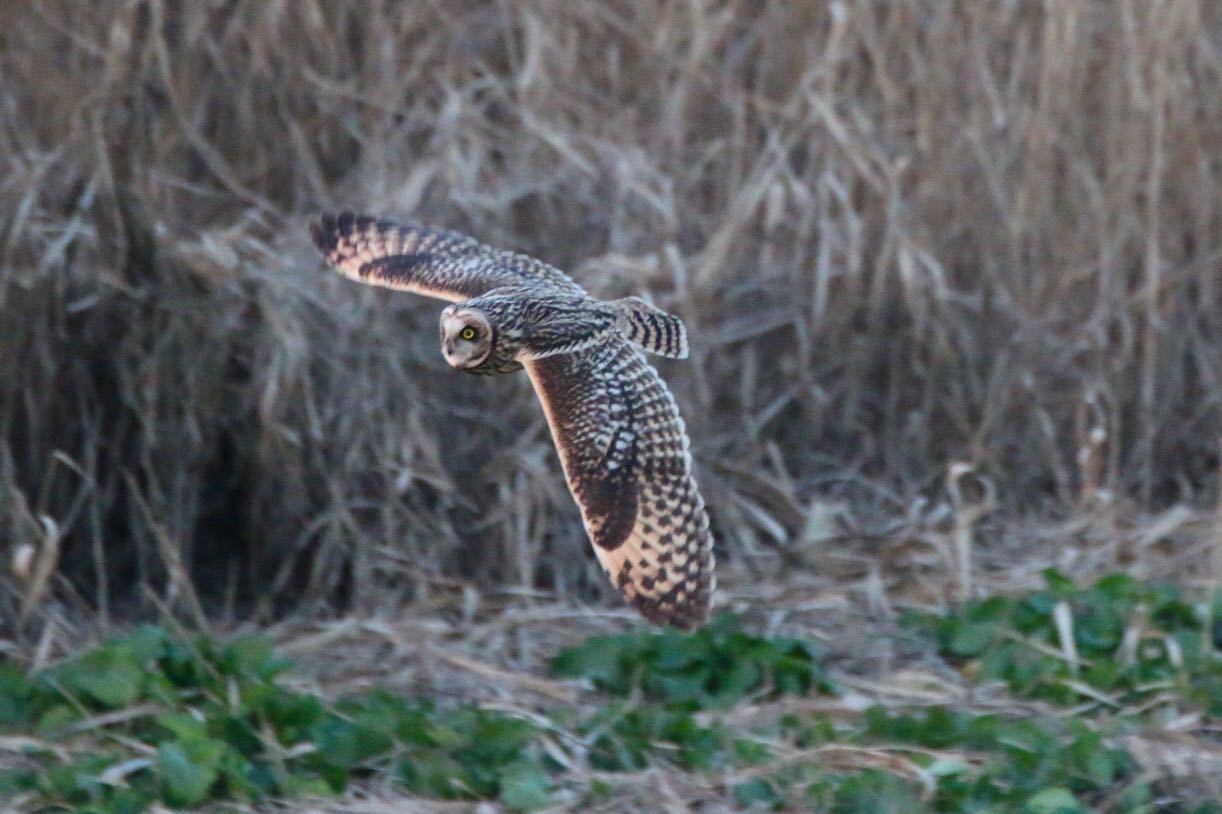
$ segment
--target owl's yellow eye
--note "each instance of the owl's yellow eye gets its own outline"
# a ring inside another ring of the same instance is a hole
[[[460,336],[463,340],[470,341],[474,340],[477,335],[477,331],[472,326],[467,326],[460,331]]]

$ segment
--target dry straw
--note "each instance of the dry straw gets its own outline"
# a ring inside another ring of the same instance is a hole
[[[321,0],[242,0],[232,3],[34,0],[0,9],[0,539],[5,563],[55,530],[57,578],[0,582],[0,620],[28,614],[49,595],[102,616],[132,611],[147,589],[187,612],[245,614],[453,596],[452,580],[481,589],[466,600],[469,610],[506,589],[596,599],[607,592],[587,552],[538,412],[522,380],[477,381],[445,370],[436,350],[436,304],[364,290],[326,274],[305,240],[306,215],[339,203],[438,222],[563,265],[601,296],[644,293],[689,321],[694,360],[666,367],[690,425],[724,560],[730,564],[799,538],[817,501],[846,501],[860,517],[910,517],[914,506],[944,504],[947,467],[958,461],[994,490],[998,511],[1041,515],[1084,508],[1208,503],[1216,493],[1222,361],[1222,13],[1205,0],[1008,2],[656,3],[332,3]],[[952,584],[971,592],[980,531],[962,515]]]

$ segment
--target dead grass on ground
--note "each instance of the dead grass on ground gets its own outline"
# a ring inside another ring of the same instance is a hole
[[[560,743],[555,754],[568,756],[556,793],[556,811],[700,810],[714,812],[739,810],[732,791],[742,782],[810,763],[829,771],[881,770],[933,792],[937,782],[915,754],[972,764],[986,759],[957,744],[934,750],[905,744],[865,746],[835,743],[800,750],[784,740],[759,735],[771,756],[757,765],[698,772],[663,763],[638,772],[598,772],[581,760],[589,738],[560,722],[588,719],[608,701],[581,682],[549,678],[548,661],[558,652],[600,634],[620,633],[640,623],[631,610],[575,606],[571,598],[478,591],[469,585],[442,580],[425,600],[323,618],[298,614],[259,629],[295,664],[285,686],[333,700],[379,689],[407,698],[430,698],[442,707],[472,704],[532,722]],[[957,524],[936,510],[877,538],[860,536],[821,540],[804,553],[824,564],[820,569],[794,569],[791,551],[778,551],[728,563],[721,573],[720,606],[741,616],[744,627],[765,636],[795,636],[816,642],[840,692],[838,696],[760,698],[723,711],[699,713],[697,720],[746,734],[775,731],[786,716],[823,716],[852,725],[874,704],[902,711],[938,706],[972,714],[1046,720],[1079,716],[1098,705],[1059,706],[1013,696],[1003,684],[981,684],[971,669],[960,670],[922,645],[899,623],[903,611],[941,608],[960,591],[963,572],[954,559]],[[1178,508],[1118,525],[1099,515],[1061,524],[972,530],[971,596],[1038,589],[1042,568],[1059,568],[1083,582],[1128,564],[1143,580],[1180,582],[1199,594],[1215,586],[1202,567],[1216,548],[1213,517]],[[1108,742],[1131,753],[1145,779],[1178,800],[1203,800],[1218,796],[1222,750],[1217,723],[1170,694],[1157,700],[1162,711]],[[410,809],[419,812],[496,811],[500,808],[404,797],[390,773],[372,773],[338,798],[240,805],[233,810],[268,811],[287,804],[292,810],[361,814]],[[73,626],[68,613],[49,611],[36,639],[7,643],[8,655],[35,668],[50,666],[81,651],[102,634],[93,622]],[[1111,719],[1139,720],[1141,709],[1109,708]],[[609,789],[595,804],[582,797],[596,780]],[[226,637],[255,626],[213,625],[215,633]],[[976,535],[1002,542],[976,548]],[[16,754],[21,744],[0,744]],[[560,718],[557,710],[580,711]]]

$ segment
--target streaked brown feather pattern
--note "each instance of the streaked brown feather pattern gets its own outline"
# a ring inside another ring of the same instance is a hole
[[[627,601],[649,620],[689,629],[706,620],[714,587],[714,561],[707,514],[691,472],[691,460],[683,421],[666,385],[637,349],[620,337],[588,350],[529,362],[525,366],[546,413],[568,484],[577,502],[600,563]]]

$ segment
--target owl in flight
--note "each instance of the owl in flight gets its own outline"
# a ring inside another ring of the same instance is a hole
[[[535,258],[489,247],[465,235],[445,230],[344,213],[324,215],[310,227],[314,242],[331,265],[344,276],[363,283],[414,292],[451,302],[439,316],[442,353],[451,367],[473,374],[500,374],[525,369],[542,406],[571,491],[600,564],[626,600],[650,621],[691,630],[707,620],[715,582],[712,539],[704,503],[692,476],[688,437],[673,397],[641,351],[682,359],[689,353],[684,322],[634,297],[606,302],[593,299],[565,273]]]

